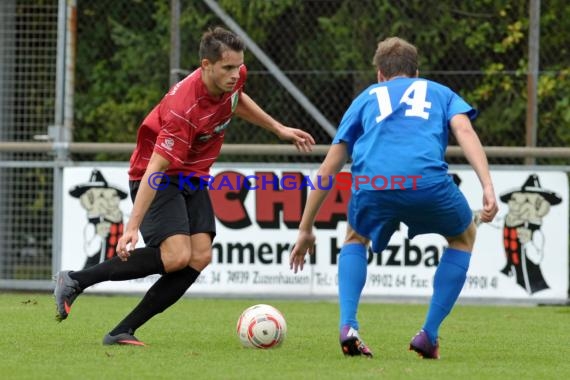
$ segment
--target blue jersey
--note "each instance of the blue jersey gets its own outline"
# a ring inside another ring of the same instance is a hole
[[[360,177],[358,188],[368,190],[381,190],[421,188],[442,181],[446,178],[448,166],[444,159],[448,141],[449,120],[456,114],[464,113],[473,120],[478,113],[459,96],[449,88],[435,82],[420,78],[405,78],[399,77],[388,81],[374,84],[362,92],[352,103],[344,115],[332,144],[345,142],[353,161],[351,169],[354,183]]]

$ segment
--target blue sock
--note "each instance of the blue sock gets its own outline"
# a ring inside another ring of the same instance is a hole
[[[360,296],[366,281],[367,271],[367,251],[365,245],[358,243],[351,243],[343,245],[339,254],[338,271],[339,304],[340,308],[340,328],[345,325],[349,325],[358,331],[358,323],[356,317]]]
[[[446,248],[442,256],[434,277],[433,294],[423,329],[425,330],[434,345],[438,336],[439,327],[445,318],[450,312],[454,305],[464,285],[466,279],[466,275],[469,265],[471,253],[451,248]]]

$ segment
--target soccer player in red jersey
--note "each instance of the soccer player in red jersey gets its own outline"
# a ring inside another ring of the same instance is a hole
[[[234,114],[274,134],[280,139],[293,143],[299,151],[308,152],[315,142],[311,135],[301,130],[284,126],[261,109],[243,90],[247,73],[244,63],[244,42],[236,35],[219,27],[204,33],[200,45],[201,67],[172,87],[159,103],[147,116],[138,130],[137,143],[130,160],[129,179],[131,197],[134,203],[131,216],[117,245],[117,257],[81,271],[63,271],[58,273],[55,293],[58,321],[67,318],[72,303],[85,288],[103,281],[118,281],[140,278],[154,274],[162,275],[148,291],[138,305],[111,331],[104,337],[103,344],[145,345],[134,336],[135,331],[151,318],[176,302],[187,290],[211,261],[213,239],[215,235],[215,218],[207,187],[200,184],[198,177],[207,174],[219,155],[227,126]],[[146,247],[134,249],[137,243],[139,228],[145,241]]]

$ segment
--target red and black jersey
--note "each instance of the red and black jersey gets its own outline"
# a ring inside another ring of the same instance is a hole
[[[247,76],[247,69],[244,64],[240,68],[240,78],[232,92],[226,93],[218,99],[210,96],[201,77],[202,72],[200,68],[196,70],[172,87],[159,103],[145,118],[137,133],[137,145],[130,159],[129,180],[140,180],[143,176],[151,156],[154,151],[171,162],[165,174],[177,176],[181,173],[186,176],[194,172],[196,176],[208,175],[211,167],[219,155],[224,138],[225,131],[235,110]]]

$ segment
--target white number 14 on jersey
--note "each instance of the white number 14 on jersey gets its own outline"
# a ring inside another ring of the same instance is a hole
[[[427,85],[427,81],[414,81],[406,90],[402,96],[399,103],[404,103],[411,107],[405,110],[405,116],[413,116],[420,117],[427,120],[429,117],[429,113],[425,110],[431,108],[431,102],[426,102]],[[378,123],[390,115],[393,111],[390,97],[388,91],[388,87],[383,86],[381,87],[376,87],[369,91],[370,95],[375,94],[376,96],[379,108],[379,114],[376,118],[376,122]]]

